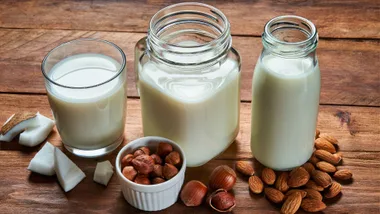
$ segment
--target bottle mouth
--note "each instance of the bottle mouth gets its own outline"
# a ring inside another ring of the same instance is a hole
[[[264,47],[269,48],[273,53],[284,56],[289,56],[287,57],[306,55],[315,50],[317,46],[318,41],[318,37],[317,30],[314,24],[309,20],[299,16],[287,15],[283,16],[276,17],[267,22],[264,28],[264,32],[262,36],[263,43]]]
[[[157,12],[152,18],[150,22],[147,40],[147,46],[150,55],[161,61],[171,64],[184,66],[189,65],[191,66],[209,63],[224,54],[231,46],[230,24],[224,14],[216,8],[206,4],[192,3],[181,3],[172,5],[164,8]]]

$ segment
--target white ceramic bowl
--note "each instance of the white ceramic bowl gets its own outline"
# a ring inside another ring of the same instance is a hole
[[[118,177],[124,197],[129,204],[141,210],[148,211],[158,211],[167,208],[176,202],[180,191],[184,181],[186,166],[186,158],[182,149],[174,142],[166,138],[149,136],[150,137],[143,137],[130,142],[121,149],[118,154],[116,160],[116,173]],[[150,148],[152,152],[156,151],[159,142],[165,142],[171,144],[173,147],[174,151],[179,152],[183,161],[182,166],[177,175],[171,179],[163,183],[152,185],[144,185],[135,183],[125,178],[122,173],[121,164],[121,160],[126,154],[130,154],[138,148],[144,146],[146,146]]]

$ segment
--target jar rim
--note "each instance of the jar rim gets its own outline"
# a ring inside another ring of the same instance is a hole
[[[152,38],[157,42],[159,42],[163,43],[167,46],[174,47],[197,48],[206,46],[210,46],[216,43],[224,38],[230,34],[230,24],[227,18],[223,12],[215,7],[207,4],[196,2],[186,2],[182,3],[179,3],[170,5],[161,9],[154,14],[150,20],[149,25],[149,33]],[[157,19],[157,17],[163,13],[168,10],[173,9],[180,7],[184,7],[182,6],[196,6],[203,7],[208,9],[214,14],[221,18],[223,22],[223,26],[224,28],[220,35],[212,40],[208,42],[202,44],[190,46],[180,46],[182,45],[168,43],[161,40],[154,29],[155,29],[155,24],[158,23],[153,21]]]

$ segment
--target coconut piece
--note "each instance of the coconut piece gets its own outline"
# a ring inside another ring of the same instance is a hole
[[[34,157],[31,161],[28,167],[28,170],[41,174],[49,176],[51,176],[55,174],[54,163],[54,146],[48,142],[45,143],[45,144],[40,150]]]
[[[74,188],[79,182],[85,178],[85,175],[82,170],[65,155],[60,149],[56,148],[55,147],[54,153],[55,171],[57,175],[58,180],[65,192],[67,192]]]
[[[111,163],[107,160],[108,161],[98,162],[97,164],[94,175],[93,180],[96,182],[104,185],[107,186],[109,181],[113,174],[113,167]]]
[[[17,113],[12,115],[4,124],[0,130],[0,141],[4,141],[9,142],[18,134],[23,131],[27,128],[35,127],[38,126],[38,121],[36,115],[36,113],[26,112],[20,112],[22,113]]]
[[[39,126],[30,128],[28,128],[23,132],[20,134],[19,143],[20,144],[25,146],[32,147],[37,145],[43,142],[47,137],[53,128],[55,124],[54,120],[52,120],[44,116],[39,113],[37,113],[37,119],[39,123]]]

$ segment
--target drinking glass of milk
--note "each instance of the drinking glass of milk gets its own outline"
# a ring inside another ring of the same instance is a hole
[[[239,131],[240,79],[240,58],[238,53],[232,46],[232,41],[230,33],[230,25],[225,15],[217,9],[209,5],[198,3],[180,3],[165,8],[157,12],[152,18],[150,22],[148,35],[137,43],[135,51],[136,57],[136,68],[140,98],[142,109],[143,131],[145,136],[156,135],[171,139],[181,145],[186,155],[187,165],[192,167],[202,165],[226,149],[235,139]]]
[[[318,37],[317,30],[313,23],[304,18],[296,16],[280,16],[271,20],[265,25],[262,37],[263,49],[255,68],[253,82],[251,130],[251,150],[256,159],[266,166],[278,170],[287,170],[301,165],[307,161],[312,154],[313,150],[319,103],[320,89],[320,72],[316,52]]]
[[[123,140],[126,114],[126,58],[124,53],[119,47],[112,43],[107,41],[95,39],[78,39],[60,45],[49,52],[42,62],[42,72],[45,78],[45,85],[47,92],[48,98],[56,123],[57,128],[66,149],[79,156],[86,157],[94,157],[103,155],[112,151],[118,147]]]

